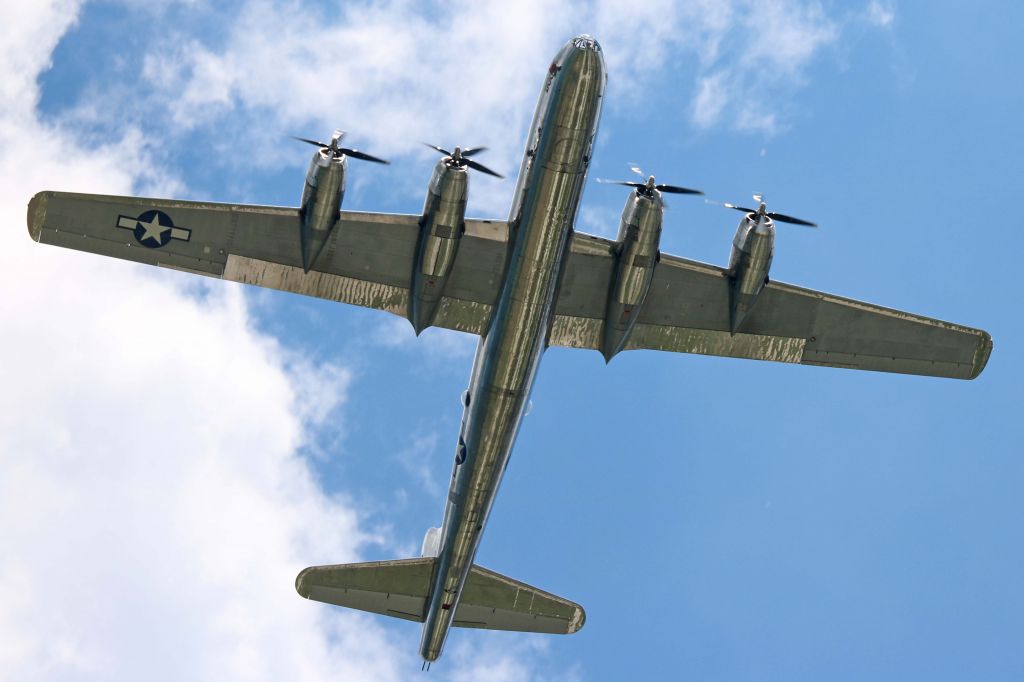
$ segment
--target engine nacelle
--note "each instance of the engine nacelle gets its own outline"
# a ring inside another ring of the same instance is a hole
[[[622,215],[617,241],[617,262],[613,283],[609,292],[603,331],[601,351],[607,362],[624,347],[635,325],[650,289],[656,265],[658,261],[664,206],[659,191],[651,189],[649,194],[639,191],[632,193],[626,202]]]
[[[417,334],[432,324],[453,266],[464,229],[464,221],[468,191],[468,175],[465,168],[452,165],[450,157],[446,157],[435,166],[426,197],[420,224],[420,234],[416,258],[412,275],[408,317]]]
[[[300,205],[302,258],[304,271],[308,272],[322,251],[338,222],[340,209],[345,190],[346,160],[344,156],[335,156],[325,149],[314,153],[307,172]]]
[[[733,242],[728,271],[730,282],[730,332],[735,333],[756,302],[767,281],[774,252],[775,229],[773,221],[767,216],[760,217],[755,213],[747,213],[739,223]]]

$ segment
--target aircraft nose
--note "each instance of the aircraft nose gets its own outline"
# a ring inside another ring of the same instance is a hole
[[[580,57],[585,57],[588,62],[599,61],[603,63],[603,55],[600,45],[596,39],[587,34],[580,34],[567,41],[559,51],[553,62],[553,66],[557,70],[567,66],[573,62],[578,61]]]
[[[601,52],[601,48],[599,42],[593,37],[587,34],[580,34],[571,39],[570,43],[574,49],[585,51]]]

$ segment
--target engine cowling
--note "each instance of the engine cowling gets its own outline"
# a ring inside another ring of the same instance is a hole
[[[434,169],[428,189],[420,222],[420,234],[412,277],[408,317],[417,334],[432,324],[453,266],[464,229],[464,221],[468,191],[468,174],[465,167],[458,167],[447,158],[438,162]]]
[[[651,189],[649,193],[633,192],[627,200],[623,211],[617,238],[617,262],[612,286],[609,292],[603,331],[601,351],[607,362],[624,347],[635,325],[650,289],[658,259],[664,207],[659,191]]]
[[[314,154],[307,172],[300,205],[302,258],[304,271],[308,272],[322,251],[338,222],[340,209],[345,190],[346,158],[322,149]]]
[[[734,334],[752,309],[767,281],[774,253],[775,227],[771,218],[748,212],[739,223],[733,242],[728,271],[730,282],[730,332]]]

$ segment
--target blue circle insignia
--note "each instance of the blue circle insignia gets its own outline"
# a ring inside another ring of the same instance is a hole
[[[149,210],[144,212],[137,217],[137,224],[133,232],[136,239],[141,245],[150,248],[161,248],[171,241],[173,224],[169,215],[159,210]]]

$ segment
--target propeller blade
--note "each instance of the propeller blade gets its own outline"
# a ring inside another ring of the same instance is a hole
[[[778,213],[769,212],[765,214],[773,220],[792,224],[805,226],[815,228],[819,226],[815,223]]]
[[[756,213],[758,210],[739,206],[729,203],[723,203],[722,206],[732,209],[740,211],[746,213]]]
[[[598,177],[597,182],[603,184],[610,184],[626,186],[630,187],[637,188],[645,187],[645,183],[641,183],[633,181],[616,181],[599,178]]]
[[[389,161],[353,149],[339,148],[338,150],[340,153],[350,157],[382,164],[389,165]]]
[[[463,157],[469,157],[471,156],[487,150],[489,148],[485,146],[477,146],[479,147],[474,147],[463,149],[461,153]]]
[[[679,194],[704,195],[703,191],[665,184],[659,184],[654,187],[659,191],[664,193]]]
[[[292,139],[299,141],[322,148],[329,148],[330,145],[319,141],[295,136],[288,136]]]
[[[471,159],[465,158],[465,152],[463,152],[463,157],[462,162],[470,168],[495,177],[503,179],[504,176]]]
[[[449,151],[438,146],[434,145],[424,142],[423,144],[428,147],[437,151],[447,156],[451,156],[452,152]]]

